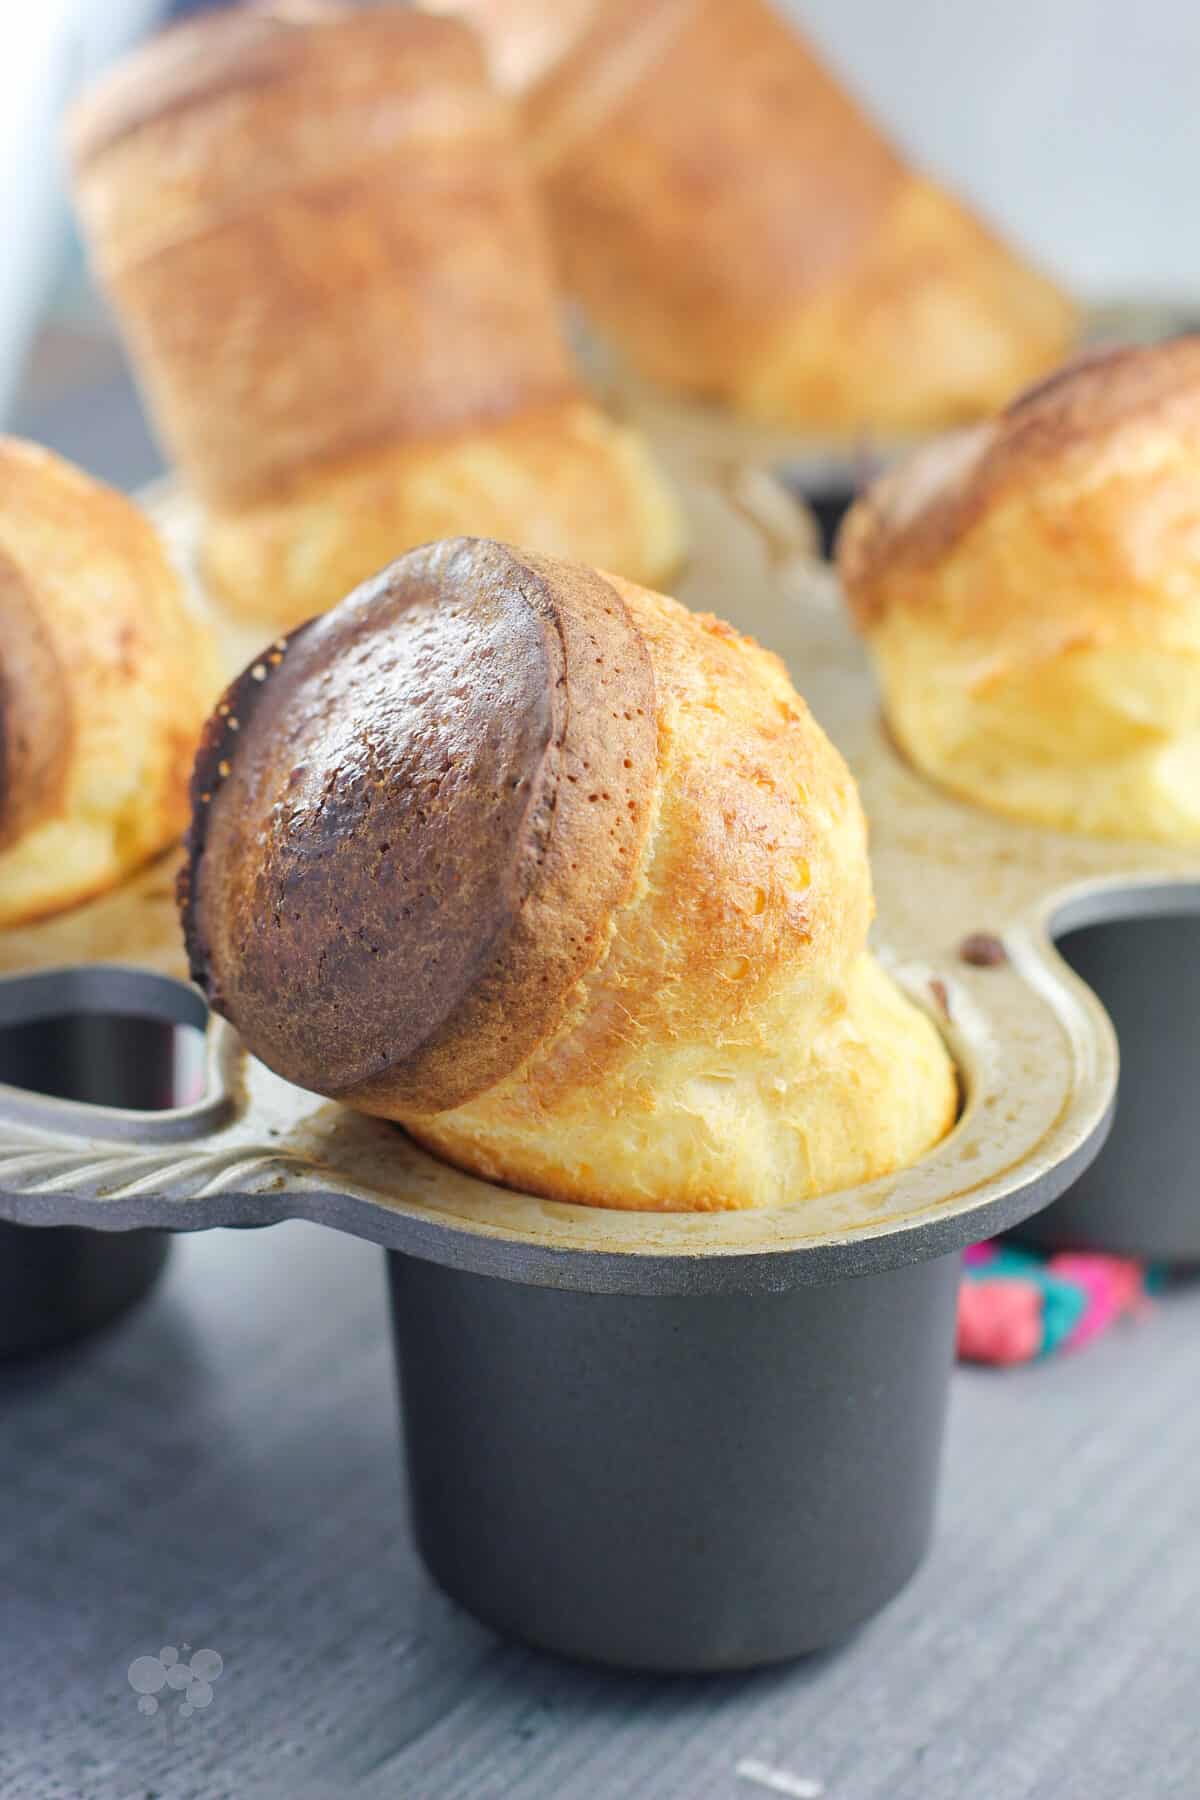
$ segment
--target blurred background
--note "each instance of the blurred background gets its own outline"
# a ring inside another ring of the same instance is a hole
[[[1200,7],[1192,0],[1003,0],[904,0],[789,0],[788,11],[802,21],[857,91],[915,159],[976,203],[1013,238],[1087,299],[1149,299],[1187,304],[1200,298],[1200,242],[1191,175],[1200,162],[1200,110],[1195,99],[1200,62]]]
[[[1200,237],[1192,188],[1200,156],[1200,109],[1196,104],[1196,72],[1200,65],[1200,7],[1192,0],[1036,0],[855,0],[781,0],[911,156],[984,209],[1008,234],[1086,298],[1200,303]],[[90,74],[161,19],[203,9],[195,0],[41,0],[33,7],[0,7],[0,207],[6,252],[0,267],[0,417],[6,427],[54,438],[56,393],[100,372],[95,358],[110,341],[70,226],[57,139],[63,104]],[[129,430],[110,475],[131,483],[153,472],[152,451]],[[99,418],[73,422],[71,453],[95,467],[92,435],[106,430]],[[121,421],[114,412],[106,428],[121,438]]]

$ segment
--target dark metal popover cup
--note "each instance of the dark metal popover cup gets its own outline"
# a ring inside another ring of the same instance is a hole
[[[441,1588],[487,1623],[546,1649],[622,1667],[667,1671],[733,1670],[832,1645],[891,1599],[920,1564],[931,1536],[952,1355],[959,1258],[951,1254],[870,1275],[770,1293],[643,1296],[555,1290],[456,1271],[393,1252],[388,1258],[414,1526],[422,1556]]]
[[[0,983],[0,1083],[29,1094],[54,1097],[90,1109],[116,1110],[136,1117],[175,1108],[182,1100],[178,1027],[204,1028],[204,1005],[178,984],[119,968],[97,966],[35,975]],[[112,1321],[150,1290],[165,1266],[171,1238],[159,1231],[106,1232],[63,1225],[40,1229],[0,1222],[0,1358],[43,1350],[71,1341]]]
[[[1200,885],[1180,883],[1169,889],[1147,890],[1135,911],[1126,895],[1121,902],[1121,916],[1114,916],[1107,895],[1071,907],[1058,921],[1057,949],[1069,965],[1102,1000],[1116,1028],[1122,1071],[1113,1131],[1097,1159],[1059,1201],[1020,1227],[1020,1238],[1041,1248],[1097,1250],[1179,1264],[1200,1263],[1200,1112]]]

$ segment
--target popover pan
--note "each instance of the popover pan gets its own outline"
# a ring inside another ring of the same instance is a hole
[[[126,1108],[139,1115],[175,1108],[186,1095],[186,1058],[180,1055],[178,1026],[204,1027],[205,1008],[200,998],[175,982],[160,982],[146,972],[78,965],[64,976],[34,977],[28,984],[0,981],[0,1081],[70,1101]],[[65,1226],[34,1233],[6,1223],[0,1225],[0,1359],[57,1347],[109,1323],[150,1290],[165,1266],[170,1239],[164,1232],[138,1231],[115,1235]]]
[[[0,1087],[0,1215],[14,1224],[124,1231],[263,1224],[298,1216],[375,1240],[388,1250],[414,1521],[426,1563],[446,1590],[491,1623],[547,1647],[624,1666],[682,1670],[738,1668],[830,1644],[886,1602],[920,1560],[929,1535],[952,1347],[959,1248],[1024,1220],[1069,1187],[1101,1145],[1114,1101],[1117,1044],[1104,1008],[1053,947],[1056,932],[1183,915],[1200,908],[1200,858],[1049,833],[983,814],[940,793],[900,762],[880,725],[870,677],[829,575],[799,552],[745,470],[686,485],[695,547],[682,598],[730,617],[779,651],[856,772],[871,819],[882,958],[942,1028],[961,1068],[965,1103],[954,1133],[910,1171],[802,1204],[723,1215],[648,1215],[551,1203],[481,1183],[425,1155],[397,1130],[291,1088],[245,1055],[225,1022],[209,1023],[206,1095],[194,1105],[148,1114]],[[2,983],[7,1018],[64,1009],[51,986],[76,980],[69,969]],[[164,957],[158,888],[123,898],[136,957]],[[144,1008],[189,1020],[196,995],[131,968],[120,979],[155,986]],[[192,526],[186,507],[167,496],[158,515],[185,555]],[[47,961],[57,933],[47,927],[23,954]],[[122,988],[125,1011],[144,1011],[133,987]]]
[[[178,854],[172,850],[102,897],[41,921],[0,931],[0,1081],[28,1091],[125,1110],[134,1118],[175,1108],[188,1096],[199,1060],[184,1037],[204,1028],[207,1010],[199,996],[177,982],[142,982],[139,973],[149,970],[184,978],[187,973],[173,893]],[[165,1233],[100,1234],[66,1227],[36,1234],[0,1223],[0,1360],[59,1347],[109,1324],[152,1289],[167,1263],[171,1237]],[[49,968],[69,968],[70,979],[25,987],[4,984],[2,977]],[[227,632],[229,664],[254,652],[242,635]],[[118,964],[136,964],[140,977],[130,986]]]
[[[747,1667],[831,1644],[888,1601],[919,1562],[929,1539],[951,1362],[959,1250],[1019,1222],[1063,1191],[1100,1146],[1116,1080],[1116,1043],[1104,1009],[1054,952],[1050,930],[1071,886],[1082,881],[1116,913],[1136,906],[1146,889],[1104,875],[1103,850],[1042,839],[958,808],[900,766],[878,727],[871,683],[829,581],[790,545],[774,508],[764,531],[742,480],[728,492],[698,481],[688,486],[695,550],[682,597],[731,617],[783,652],[817,712],[852,757],[872,816],[881,955],[903,986],[940,1024],[962,1072],[963,1112],[951,1136],[911,1170],[815,1200],[730,1214],[642,1214],[543,1201],[480,1182],[424,1154],[396,1128],[296,1090],[247,1057],[225,1021],[209,1021],[204,1098],[152,1114],[0,1087],[0,1216],[15,1225],[133,1231],[261,1225],[296,1216],[371,1239],[388,1250],[413,1517],[424,1559],[444,1589],[488,1622],[544,1647],[623,1666],[683,1671]],[[96,972],[121,983],[121,1011],[191,1020],[199,1003],[190,988],[134,968]],[[64,968],[0,981],[9,1020],[81,1006],[77,972]],[[166,952],[149,920],[157,889],[138,895],[128,895],[130,960]],[[166,500],[158,516],[187,543],[187,512]],[[47,926],[23,954],[48,962],[56,932]]]
[[[1118,917],[1112,914],[1107,895],[1084,896],[1059,916],[1058,952],[1102,999],[1115,1026],[1121,1050],[1122,1074],[1114,1130],[1094,1163],[1056,1204],[1022,1223],[1017,1236],[1041,1249],[1096,1248],[1174,1265],[1200,1263],[1200,959],[1200,883],[1163,890],[1152,887],[1127,897]],[[1143,913],[1128,910],[1134,897],[1146,907]]]
[[[1200,1262],[1200,1121],[1192,1098],[1200,1089],[1200,852],[1088,839],[997,817],[946,794],[908,768],[886,736],[865,657],[846,622],[833,575],[780,534],[778,509],[766,504],[771,473],[812,508],[808,546],[828,547],[840,511],[879,468],[911,447],[898,442],[854,446],[814,443],[786,430],[738,423],[705,405],[665,395],[628,371],[611,350],[588,341],[587,358],[612,407],[639,424],[689,493],[693,514],[717,484],[745,527],[757,518],[777,589],[787,590],[792,604],[769,603],[763,578],[741,579],[747,548],[725,554],[714,528],[701,536],[705,556],[718,549],[718,576],[694,569],[684,594],[747,629],[785,657],[797,685],[855,770],[870,821],[877,887],[887,889],[889,922],[895,906],[938,907],[951,870],[964,898],[975,895],[976,935],[992,938],[1003,916],[1027,915],[1110,1009],[1122,1045],[1123,1089],[1112,1140],[1080,1186],[1021,1226],[1019,1237],[1043,1248],[1098,1250],[1181,1264]],[[1196,309],[1133,301],[1093,307],[1086,318],[1083,343],[1152,342],[1197,329]]]
[[[1113,1084],[1114,1048],[1104,1016],[1081,985],[1055,975],[1046,952],[1014,926],[1013,961],[990,970],[906,961],[899,974],[915,997],[942,996],[966,1096],[953,1134],[917,1167],[881,1181],[803,1204],[721,1215],[646,1215],[552,1203],[498,1189],[436,1162],[393,1127],[300,1092],[245,1055],[228,1024],[210,1021],[206,1094],[195,1105],[148,1114],[0,1088],[0,1215],[14,1224],[138,1232],[307,1219],[377,1241],[388,1250],[413,1516],[428,1568],[449,1593],[488,1622],[545,1647],[608,1663],[664,1670],[728,1669],[774,1660],[832,1643],[890,1599],[919,1562],[929,1539],[951,1362],[959,1248],[1019,1220],[1063,1189],[1103,1136]],[[121,982],[125,1005],[190,1017],[193,990],[140,970],[85,970]],[[79,970],[3,979],[0,991],[9,1018],[64,1004]]]
[[[72,981],[22,993],[19,1016],[9,1016],[10,994],[0,988],[0,1081],[26,1089],[141,1113],[180,1105],[193,1078],[195,1054],[181,1055],[181,1027],[203,1028],[207,1009],[194,993],[184,998],[169,984],[129,993],[121,984],[88,979],[86,971],[116,962],[185,977],[186,967],[174,898],[177,853],[171,851],[99,899],[38,922],[0,932],[0,976],[62,966],[76,970]],[[62,1346],[112,1322],[153,1287],[167,1262],[170,1236],[161,1232],[105,1234],[65,1227],[37,1234],[0,1223],[0,1360]],[[231,677],[261,648],[262,634],[254,625],[217,617],[224,659]]]

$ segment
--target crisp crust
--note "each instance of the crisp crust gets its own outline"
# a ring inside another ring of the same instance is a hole
[[[185,855],[176,875],[175,892],[190,976],[215,1006],[219,997],[209,965],[206,939],[198,914],[197,875],[207,849],[213,798],[230,772],[229,760],[250,730],[272,674],[279,668],[287,651],[295,645],[314,621],[276,639],[227,686],[201,731],[190,776],[188,792],[190,822],[184,838]]]
[[[39,446],[0,437],[0,924],[8,929],[101,893],[180,836],[187,821],[187,779],[199,730],[220,684],[216,647],[208,623],[195,614],[149,520],[132,502]]]
[[[936,568],[998,504],[1035,486],[1081,457],[1097,463],[1136,433],[1167,430],[1182,442],[1200,443],[1200,336],[1188,336],[1149,347],[1117,346],[1079,357],[1019,395],[993,422],[949,435],[913,455],[859,498],[844,522],[837,550],[838,566],[855,619],[865,632],[876,627],[897,594],[912,595],[911,578]]]
[[[226,699],[231,712],[210,727],[196,777],[197,819],[182,896],[193,973],[257,1055],[287,1078],[373,1110],[436,1111],[462,1103],[506,1076],[554,1029],[581,977],[603,956],[612,917],[630,892],[648,825],[657,770],[655,687],[649,656],[616,590],[597,573],[478,539],[459,539],[411,553],[268,656]]]
[[[872,906],[864,823],[849,771],[797,695],[779,660],[715,617],[690,613],[668,598],[614,581],[651,656],[659,707],[658,781],[653,824],[634,892],[618,915],[607,955],[585,976],[564,1022],[513,1074],[468,1104],[435,1115],[398,1111],[395,1116],[422,1145],[479,1176],[555,1200],[643,1209],[710,1210],[795,1201],[813,1192],[872,1178],[917,1155],[948,1128],[956,1101],[952,1066],[930,1023],[905,1001],[864,951]]]
[[[531,162],[540,179],[564,281],[640,372],[658,383],[722,403],[749,417],[839,437],[867,430],[909,435],[984,416],[1064,354],[1078,329],[1075,309],[1050,280],[1028,266],[953,196],[911,169],[788,19],[763,0],[600,0],[558,9],[542,28],[528,0],[456,0],[487,41],[498,78],[519,92]]]
[[[642,582],[664,584],[682,562],[687,538],[681,512],[641,433],[610,418],[591,402],[577,397],[554,405],[522,409],[496,424],[409,442],[397,442],[326,461],[247,508],[210,510],[203,527],[201,565],[206,590],[235,612],[263,620],[263,631],[289,628],[338,602],[362,581],[409,549],[457,534],[468,521],[473,532],[610,569]]]
[[[916,767],[966,799],[1037,824],[1102,836],[1193,846],[1200,835],[1200,337],[1143,348],[1111,350],[1088,357],[1024,393],[992,423],[933,445],[875,486],[846,516],[837,557],[855,622],[869,639],[893,740]]]
[[[622,334],[642,365],[701,389],[731,391],[764,333],[801,295],[810,292],[848,266],[873,233],[905,176],[904,166],[851,99],[772,10],[754,0],[717,5],[707,0],[608,0],[576,48],[526,100],[526,124],[564,274],[600,323]],[[699,94],[708,95],[720,121],[716,131]],[[723,78],[737,69],[736,92]]]
[[[183,899],[194,971],[258,1057],[290,1080],[402,1124],[421,1144],[477,1175],[556,1200],[666,1210],[734,1208],[788,1200],[882,1175],[923,1152],[953,1120],[954,1069],[930,1022],[896,991],[865,949],[872,906],[864,820],[848,769],[793,689],[782,663],[728,625],[623,580],[476,538],[414,551],[333,612],[272,649],[228,697],[197,766],[197,817]]]
[[[215,508],[250,504],[325,461],[393,441],[415,441],[561,399],[577,387],[559,325],[542,228],[505,105],[488,83],[481,47],[467,27],[404,8],[323,7],[257,11],[220,14],[168,33],[110,76],[75,116],[75,191],[94,260],[111,294],[165,445],[205,503]]]
[[[62,670],[50,634],[38,610],[36,595],[21,565],[0,548],[0,850],[10,845],[54,808],[61,794],[71,749],[71,709]]]
[[[381,46],[390,20],[386,10],[370,16],[352,0],[262,0],[179,22],[158,33],[107,71],[71,108],[67,131],[67,149],[77,169],[146,125],[238,89],[254,91],[288,79],[336,49],[339,42],[320,35],[314,28],[345,33],[366,28]],[[419,17],[400,26],[400,41],[406,45],[452,46],[467,67],[477,60],[467,32],[449,23],[436,24]]]

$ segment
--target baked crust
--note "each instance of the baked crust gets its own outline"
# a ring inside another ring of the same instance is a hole
[[[219,687],[216,650],[209,627],[192,612],[150,524],[131,502],[38,446],[0,438],[0,929],[73,905],[107,888],[179,837],[186,823],[188,773],[202,721]]]
[[[252,0],[215,19],[211,15],[184,21],[148,40],[117,63],[74,104],[69,121],[68,142],[73,161],[81,167],[137,130],[237,88],[260,89],[284,80],[311,60],[313,41],[310,26],[335,26],[346,17],[347,7],[338,0]]]
[[[1025,264],[956,199],[910,169],[793,27],[762,0],[605,0],[569,10],[575,33],[567,45],[557,8],[552,32],[534,33],[528,0],[445,0],[484,32],[498,73],[517,85],[563,276],[601,330],[614,337],[640,371],[664,385],[720,401],[751,417],[839,435],[864,429],[903,432],[933,429],[987,412],[1064,354],[1077,328],[1076,311],[1052,283]]]
[[[577,981],[603,953],[613,912],[627,896],[648,822],[654,775],[655,698],[650,662],[616,591],[600,575],[484,541],[460,539],[411,554],[269,655],[254,712],[244,718],[245,681],[227,697],[232,712],[212,726],[195,775],[198,818],[183,895],[191,966],[212,1000],[285,1077],[372,1109],[437,1111],[465,1101],[512,1071],[555,1026]]]
[[[77,198],[96,264],[113,298],[164,442],[206,511],[204,563],[223,601],[285,627],[340,600],[354,585],[412,546],[467,529],[617,568],[639,579],[663,579],[682,555],[682,517],[639,434],[604,418],[582,393],[561,329],[544,230],[507,104],[490,86],[479,41],[464,25],[407,8],[276,0],[172,27],[106,76],[75,112],[71,133]]]
[[[1036,821],[1104,835],[1200,843],[1200,337],[1146,347],[1109,349],[1078,360],[1020,396],[996,420],[934,443],[882,478],[847,514],[838,545],[838,567],[853,615],[874,649],[893,733],[917,766],[980,803]]]
[[[662,481],[644,438],[580,396],[553,405],[522,409],[504,420],[414,442],[397,442],[310,466],[249,507],[211,509],[202,526],[201,565],[206,588],[221,602],[276,629],[291,627],[341,598],[403,551],[455,534],[467,520],[476,531],[624,571],[635,579],[660,580],[680,564],[687,548],[679,508]]]
[[[953,1067],[932,1025],[893,986],[865,949],[872,904],[862,813],[848,772],[774,658],[724,623],[616,578],[473,539],[412,553],[337,609],[275,648],[226,699],[197,766],[189,870],[180,889],[193,972],[258,1057],[289,1079],[399,1122],[434,1152],[486,1178],[562,1200],[647,1209],[715,1209],[792,1199],[884,1173],[916,1157],[949,1128],[957,1104]]]
[[[576,383],[559,330],[539,220],[511,139],[507,110],[488,86],[479,47],[466,27],[398,8],[322,7],[296,15],[286,4],[218,14],[169,30],[115,70],[76,115],[73,132],[77,199],[101,274],[113,294],[168,448],[209,505],[248,504],[302,468],[394,438],[416,439],[564,396]]]
[[[50,633],[38,610],[36,590],[14,557],[0,549],[0,850],[8,847],[56,807],[61,795],[70,753],[72,729],[66,685]]]
[[[1200,445],[1200,336],[1177,338],[1153,347],[1111,345],[1073,359],[1016,396],[995,419],[946,437],[917,451],[874,484],[848,515],[838,549],[839,567],[858,622],[867,629],[906,591],[906,576],[930,569],[956,549],[990,509],[1063,475],[1069,479],[1073,462],[1100,473],[1104,458],[1122,452],[1133,466],[1139,440],[1161,431],[1177,436],[1180,456]]]

